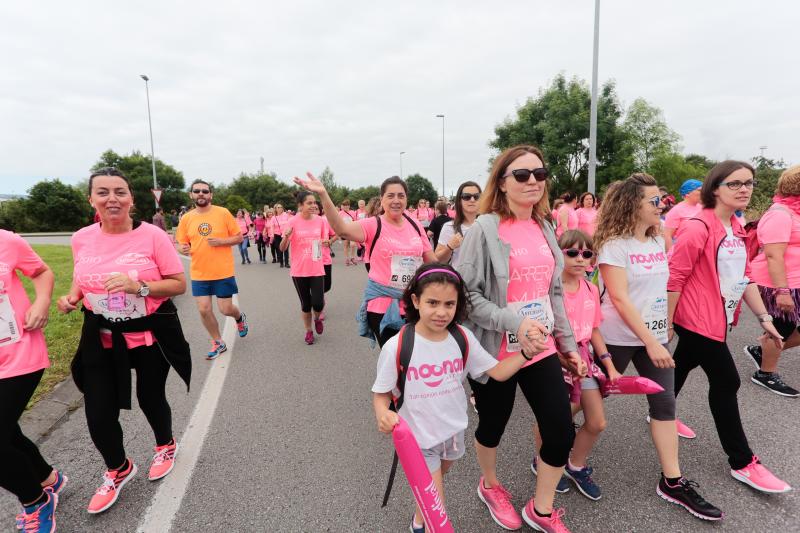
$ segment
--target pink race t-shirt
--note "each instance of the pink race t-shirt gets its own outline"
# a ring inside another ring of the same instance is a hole
[[[759,219],[757,230],[759,245],[782,243],[788,243],[784,255],[784,267],[789,288],[800,288],[800,217],[791,214],[788,207],[774,206]],[[760,286],[775,288],[768,271],[765,253],[761,251],[751,263],[751,279]]]
[[[325,239],[329,239],[333,238],[336,234],[331,227],[329,223],[325,217],[320,217],[323,223],[324,228],[323,233]],[[323,265],[332,265],[331,246],[322,246]]]
[[[579,280],[578,290],[572,293],[564,290],[564,301],[565,309],[577,343],[585,342],[590,340],[594,328],[599,327],[602,320],[602,314],[600,308],[599,291],[597,286],[584,280]]]
[[[576,212],[578,219],[578,229],[590,236],[592,236],[596,230],[596,222],[598,211],[594,208],[579,208]]]
[[[296,215],[287,222],[285,229],[292,228],[292,232],[289,238],[291,263],[290,271],[291,277],[309,277],[324,276],[323,255],[323,248],[320,242],[327,236],[322,216],[313,215],[307,220],[300,215]]]
[[[50,366],[45,338],[41,328],[31,331],[23,329],[26,313],[32,304],[15,270],[20,270],[24,275],[30,277],[45,264],[23,238],[9,231],[0,230],[0,380],[32,373]]]
[[[271,223],[270,230],[271,228],[271,234],[274,235],[282,236],[285,227],[292,216],[288,214],[289,213],[285,211],[279,215],[275,215],[270,219]]]
[[[402,226],[398,227],[388,221],[385,215],[381,215],[382,230],[377,242],[373,242],[377,228],[377,217],[358,220],[364,231],[367,251],[371,249],[369,278],[380,284],[404,290],[417,268],[423,263],[423,253],[433,250],[427,237],[421,238],[420,234],[403,216]],[[391,297],[379,297],[368,302],[367,311],[377,313],[385,313],[391,303]]]
[[[500,239],[511,246],[509,261],[509,280],[507,292],[507,306],[516,310],[523,316],[532,318],[544,324],[552,334],[553,322],[553,314],[549,296],[550,287],[555,265],[555,259],[539,225],[535,220],[516,220],[508,219],[501,222],[498,229]],[[509,350],[509,338],[514,338],[517,332],[509,332],[503,336],[497,359],[502,360],[517,353],[520,349]],[[546,344],[546,348],[523,366],[528,366],[556,352],[553,336],[548,334]]]
[[[577,212],[570,205],[564,204],[557,211],[557,216],[558,214],[556,233],[559,238],[567,229],[577,229],[579,221]],[[566,211],[567,215],[567,226],[565,227],[560,223],[561,219],[561,214]]]
[[[168,235],[157,227],[147,223],[141,223],[129,232],[118,234],[104,233],[98,223],[83,228],[76,232],[71,239],[74,264],[73,280],[82,292],[84,305],[96,314],[100,314],[112,321],[122,321],[143,317],[155,311],[168,298],[164,297],[141,297],[135,294],[124,294],[124,302],[121,307],[109,306],[109,294],[104,288],[105,281],[114,273],[126,274],[132,279],[145,282],[162,280],[167,276],[184,273],[184,267]],[[128,349],[154,343],[152,332],[124,333]],[[104,349],[112,347],[110,331],[101,330],[101,338]]]
[[[676,205],[666,214],[663,227],[678,230],[683,220],[695,217],[702,209],[702,205],[698,203],[694,205],[689,205],[685,200]]]

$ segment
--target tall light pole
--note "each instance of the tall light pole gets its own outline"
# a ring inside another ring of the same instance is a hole
[[[442,195],[446,197],[445,186],[445,114],[437,114],[436,118],[442,118]]]
[[[157,179],[155,162],[153,136],[149,96],[149,77],[143,74],[139,76],[145,81],[147,101],[148,117],[150,136],[152,169],[153,181],[153,188],[158,190]],[[159,201],[155,200],[156,209],[159,207]]]
[[[588,174],[588,191],[595,194],[596,163],[597,128],[598,86],[598,67],[599,45],[599,30],[600,0],[595,0],[594,40],[593,51],[592,93],[591,97],[590,120],[590,133],[589,142],[590,146]]]
[[[764,157],[764,151],[769,147],[765,146],[760,146],[759,148],[761,152],[761,158],[763,161]]]
[[[403,176],[403,158],[402,156],[407,152],[402,151],[399,153],[400,159],[400,177],[402,180]]]

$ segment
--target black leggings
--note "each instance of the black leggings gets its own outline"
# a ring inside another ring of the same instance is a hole
[[[312,309],[318,313],[322,312],[324,305],[324,286],[325,276],[314,276],[312,277],[292,277],[293,282],[301,303],[301,311],[308,314]]]
[[[332,265],[324,265],[325,274],[324,279],[324,293],[329,292],[332,286]]]
[[[737,392],[740,386],[739,374],[726,343],[710,339],[675,324],[675,330],[680,339],[674,352],[675,368],[675,394],[678,395],[690,371],[699,365],[705,373],[709,383],[708,400],[719,438],[732,469],[737,470],[745,467],[752,461],[753,453],[749,446],[741,421],[737,397]]]
[[[14,494],[21,503],[30,503],[38,499],[42,494],[41,482],[48,478],[53,469],[43,458],[35,444],[22,433],[18,421],[41,379],[44,369],[35,372],[9,378],[0,379],[0,459],[0,486]]]
[[[83,367],[84,377],[84,396],[85,410],[90,436],[109,469],[117,468],[125,462],[126,456],[123,441],[123,434],[119,419],[120,410],[118,406],[116,381],[113,350],[104,350],[102,363]],[[142,346],[129,350],[130,367],[136,370],[136,392],[139,405],[154,433],[156,445],[161,446],[168,444],[173,439],[172,428],[171,410],[166,398],[165,385],[170,366],[157,343],[151,346]]]
[[[271,245],[271,249],[274,255],[282,266],[286,263],[288,264],[288,251],[281,251],[279,247],[282,241],[282,235],[274,235]]]
[[[542,444],[539,454],[542,460],[550,466],[559,467],[566,465],[575,436],[568,394],[564,384],[561,366],[557,356],[551,355],[523,369],[503,383],[490,378],[486,384],[482,385],[470,379],[479,415],[479,422],[475,434],[476,441],[483,446],[489,448],[497,448],[512,413],[518,384],[535,416],[542,436]]]
[[[367,319],[368,325],[377,340],[379,347],[382,347],[388,340],[400,331],[389,327],[386,327],[381,334],[380,330],[380,324],[385,314],[381,313],[367,312]]]
[[[256,242],[259,255],[259,261],[265,261],[267,257],[267,244],[262,236],[256,236]]]

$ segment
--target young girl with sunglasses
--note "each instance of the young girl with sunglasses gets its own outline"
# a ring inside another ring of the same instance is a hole
[[[390,410],[393,395],[399,395],[397,352],[402,333],[394,336],[385,343],[378,359],[376,380],[372,388],[374,409],[380,432],[391,433],[400,415],[408,423],[421,449],[440,496],[444,500],[443,477],[454,461],[465,455],[464,432],[467,427],[466,398],[463,381],[467,373],[474,379],[481,379],[485,374],[498,381],[505,381],[517,372],[534,354],[525,355],[521,352],[499,362],[482,347],[472,332],[460,326],[456,326],[467,341],[467,357],[462,356],[459,345],[448,330],[465,318],[468,306],[468,298],[463,280],[451,266],[435,263],[421,266],[403,294],[408,327],[414,327],[414,343],[403,394],[404,400],[398,413]],[[424,533],[425,529],[421,512],[418,507],[411,526],[412,533]],[[546,348],[543,341],[536,344],[539,350]]]

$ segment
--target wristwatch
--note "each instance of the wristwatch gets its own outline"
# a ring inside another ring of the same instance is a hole
[[[140,286],[138,290],[137,291],[137,295],[141,297],[146,297],[149,295],[150,291],[150,287],[145,282],[141,281],[140,282]]]
[[[760,323],[771,322],[773,322],[773,318],[770,314],[766,313],[764,314],[758,315],[758,319]]]

